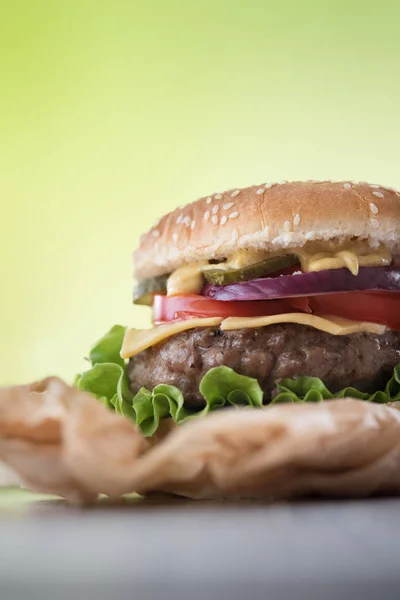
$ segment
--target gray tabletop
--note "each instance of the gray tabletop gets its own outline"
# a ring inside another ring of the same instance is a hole
[[[115,600],[169,598],[176,600],[261,598],[276,599],[396,599],[400,599],[400,500],[378,499],[364,502],[307,502],[277,505],[200,503],[156,500],[115,505],[104,504],[94,509],[72,509],[59,502],[33,503],[21,511],[3,510],[0,514],[0,596],[2,600],[25,598],[36,600],[80,598],[102,600],[109,597]]]

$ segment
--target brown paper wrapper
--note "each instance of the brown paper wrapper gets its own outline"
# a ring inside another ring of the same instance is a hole
[[[129,492],[147,493],[157,491],[167,492],[198,499],[285,499],[309,495],[360,497],[380,493],[400,494],[400,412],[396,406],[377,405],[353,399],[332,400],[319,404],[283,404],[261,409],[228,409],[174,427],[170,420],[164,422],[157,436],[151,440],[144,438],[139,429],[128,420],[114,413],[88,394],[75,390],[54,377],[32,385],[0,389],[0,461],[8,464],[29,489],[59,495],[74,503],[94,502],[100,492],[114,498]]]

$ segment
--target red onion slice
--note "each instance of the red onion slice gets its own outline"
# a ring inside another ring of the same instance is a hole
[[[356,276],[352,275],[348,269],[339,269],[287,275],[257,279],[250,281],[222,286],[206,284],[201,292],[205,297],[217,300],[234,301],[241,301],[284,298],[300,296],[311,296],[321,294],[336,293],[352,291],[381,291],[400,292],[400,267],[362,267]]]

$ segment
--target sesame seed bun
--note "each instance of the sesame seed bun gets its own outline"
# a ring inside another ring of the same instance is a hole
[[[400,253],[400,191],[373,184],[354,182],[313,181],[301,182],[281,182],[234,189],[208,196],[166,215],[148,232],[142,236],[139,247],[134,254],[134,276],[139,280],[168,273],[189,262],[230,257],[238,248],[248,248],[272,251],[287,250],[304,246],[309,241],[344,241],[348,238],[364,239],[373,247],[383,245],[395,254]]]

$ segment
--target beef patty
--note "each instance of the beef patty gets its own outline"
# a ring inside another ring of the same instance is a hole
[[[151,389],[159,383],[175,385],[182,391],[187,406],[200,409],[206,403],[199,392],[199,381],[210,368],[223,365],[231,367],[237,372],[257,379],[264,392],[264,401],[268,402],[276,393],[275,382],[285,378],[294,378],[305,375],[321,378],[332,392],[351,385],[363,391],[371,392],[383,386],[394,366],[400,362],[400,332],[390,331],[381,335],[362,333],[343,336],[335,336],[310,327],[294,324],[279,324],[266,327],[223,331],[218,328],[201,328],[185,331],[132,357],[129,362],[128,371],[131,388],[134,393],[142,386]]]

